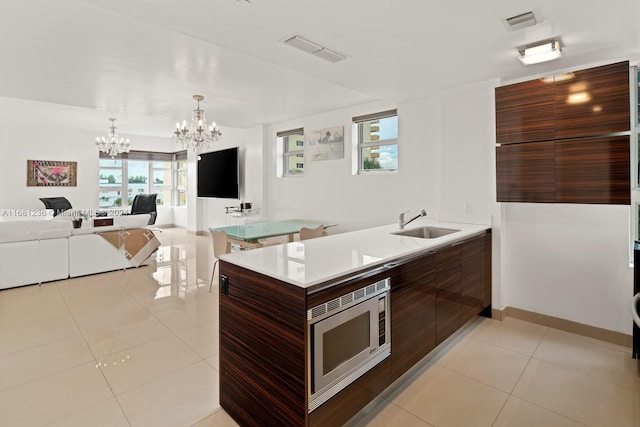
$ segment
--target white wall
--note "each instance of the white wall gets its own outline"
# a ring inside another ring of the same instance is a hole
[[[221,128],[223,135],[222,140],[216,144],[209,152],[238,146],[240,150],[240,193],[242,201],[251,202],[255,208],[262,208],[263,202],[263,133],[262,126],[247,129]],[[238,206],[241,200],[237,199],[197,198],[197,155],[190,151],[188,155],[188,211],[186,217],[187,222],[186,227],[193,231],[205,231],[210,227],[215,227],[227,225],[228,217],[225,213],[225,207],[232,206]],[[190,209],[193,205],[196,209]]]
[[[2,191],[0,193],[0,209],[40,209],[45,208],[39,197],[66,197],[75,209],[97,210],[98,205],[98,193],[97,178],[99,173],[98,160],[98,151],[95,146],[95,139],[100,133],[63,127],[22,125],[5,123],[0,123],[0,150],[3,154],[0,170],[0,179]],[[77,162],[77,185],[73,187],[26,187],[27,160],[52,160]],[[163,138],[139,136],[130,136],[132,149],[164,152],[177,151],[170,138]],[[172,209],[159,207],[157,224],[173,224]]]
[[[487,222],[496,209],[495,192],[495,131],[493,110],[495,81],[490,81],[468,85],[443,91],[441,97],[442,154],[441,158],[442,170],[442,182],[441,209],[443,218],[455,218],[465,222]]]
[[[629,265],[629,218],[630,210],[629,206],[540,204],[506,203],[504,222],[505,246],[502,251],[503,261],[506,267],[504,281],[504,304],[624,333],[631,334],[631,324],[630,304],[633,293],[633,272]]]
[[[340,225],[328,231],[333,233],[395,222],[400,212],[410,209],[414,213],[421,209],[426,209],[430,218],[438,215],[439,185],[439,99],[435,97],[398,105],[399,121],[399,171],[395,173],[377,173],[353,176],[351,172],[352,117],[396,108],[395,105],[376,103],[357,106],[297,120],[268,126],[265,132],[265,169],[266,191],[265,198],[269,199],[268,216],[273,219],[294,218],[314,219]],[[345,126],[345,158],[336,160],[312,161],[306,156],[304,176],[276,177],[276,132],[301,127],[308,131],[335,126]]]
[[[396,175],[352,176],[350,172],[351,117],[395,107],[380,103],[368,104],[265,127],[265,166],[266,194],[271,218],[303,217],[337,222],[341,227],[335,231],[351,230],[396,221],[398,212],[426,208],[430,217],[469,222],[491,223],[493,230],[493,308],[515,307],[628,334],[631,330],[630,301],[632,293],[632,270],[628,267],[629,233],[629,207],[617,206],[497,203],[495,189],[495,139],[494,88],[500,81],[493,80],[445,90],[431,97],[398,104],[400,169]],[[304,176],[277,178],[275,168],[275,135],[277,131],[301,127],[310,130],[338,125],[345,125],[345,160],[306,162]]]

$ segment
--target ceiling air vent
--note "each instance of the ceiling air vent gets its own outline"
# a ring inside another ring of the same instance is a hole
[[[298,35],[293,35],[283,40],[283,43],[290,46],[311,54],[328,61],[333,62],[338,62],[346,59],[346,56],[337,52],[322,46],[322,45],[312,42]]]
[[[529,27],[536,25],[538,21],[532,11],[531,11],[507,18],[506,19],[506,24],[508,29],[514,31]]]

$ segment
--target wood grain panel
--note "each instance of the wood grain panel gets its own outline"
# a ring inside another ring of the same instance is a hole
[[[383,361],[347,387],[327,402],[309,414],[308,418],[310,427],[341,426],[355,415],[387,387],[391,384],[391,359],[388,358]]]
[[[555,154],[553,142],[535,142],[533,143],[502,145],[496,148],[496,167],[497,201],[502,202],[555,202]]]
[[[436,321],[436,269],[435,254],[426,254],[421,257],[400,265],[393,269],[392,281],[391,308],[392,365],[392,374],[394,381],[430,352],[435,347],[436,337],[435,327]]]
[[[228,295],[220,294],[220,404],[240,425],[305,425],[307,414],[305,334],[306,329],[305,300],[304,290],[228,263],[220,261],[220,274],[228,277]]]
[[[496,118],[496,143],[510,143],[546,140],[554,138],[554,87],[553,82],[546,82],[540,79],[495,88]]]
[[[460,257],[460,245],[440,249],[436,253],[436,281],[437,285],[436,298],[436,345],[439,344],[456,331],[461,325],[461,280]]]
[[[556,201],[560,203],[623,204],[630,205],[630,155],[629,136],[618,136],[616,137],[560,141],[556,142]]]
[[[483,256],[485,240],[483,236],[479,236],[466,241],[461,247],[461,303],[462,305],[461,322],[464,323],[478,314],[484,308],[483,303],[483,286],[484,270]]]
[[[482,299],[484,308],[489,308],[488,313],[490,317],[492,301],[492,233],[489,229],[483,238],[484,241],[482,258],[483,262],[483,295]]]
[[[577,71],[570,74],[574,77],[560,81],[556,77],[555,90],[555,138],[558,139],[599,135],[630,130],[630,116],[629,61],[628,61]]]

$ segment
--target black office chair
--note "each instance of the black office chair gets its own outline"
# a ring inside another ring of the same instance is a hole
[[[156,202],[157,194],[139,194],[134,197],[132,205],[130,215],[141,214],[150,214],[150,218],[147,225],[154,225],[157,217],[157,211]]]
[[[50,198],[39,198],[44,204],[47,209],[53,209],[53,216],[56,216],[63,212],[67,210],[72,209],[72,206],[68,200],[64,197],[54,197]]]

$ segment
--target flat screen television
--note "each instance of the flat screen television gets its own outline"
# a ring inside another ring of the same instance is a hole
[[[200,154],[197,164],[197,197],[239,199],[239,147],[232,148],[205,153]]]

